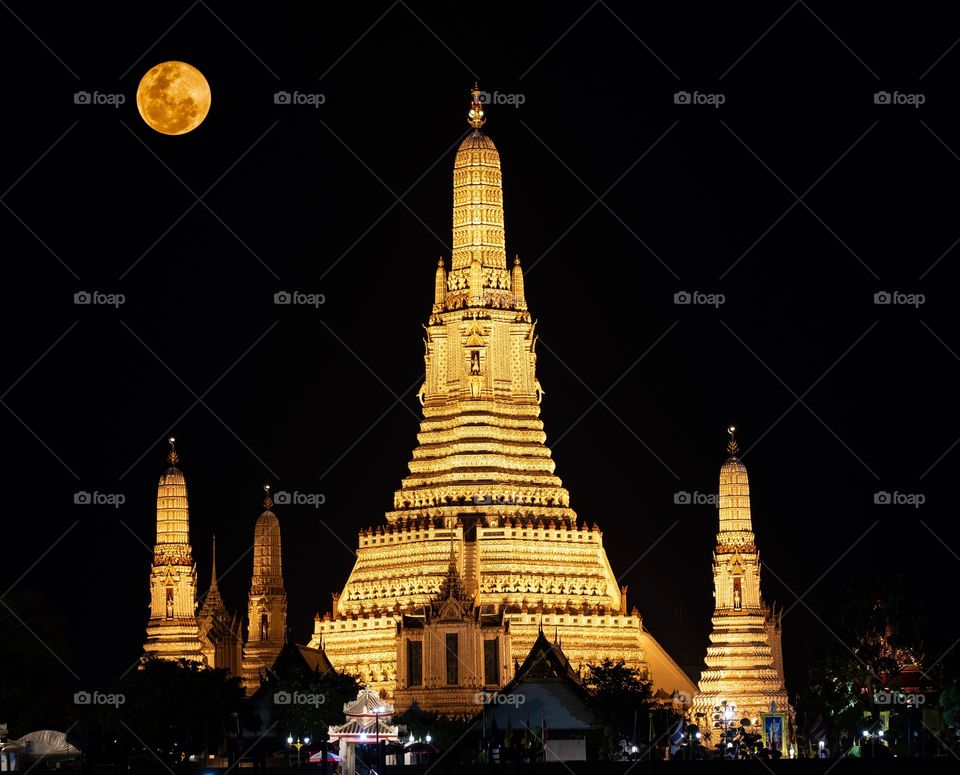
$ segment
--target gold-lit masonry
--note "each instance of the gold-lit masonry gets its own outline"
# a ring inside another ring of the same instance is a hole
[[[492,140],[479,130],[486,119],[476,87],[468,118],[472,129],[456,152],[453,176],[453,251],[449,269],[442,258],[436,269],[433,304],[424,339],[425,380],[419,391],[423,414],[417,445],[385,523],[360,531],[356,563],[341,593],[333,594],[332,610],[317,619],[310,646],[323,649],[336,669],[353,673],[386,697],[398,697],[450,713],[476,712],[465,697],[513,675],[512,655],[522,659],[532,647],[540,627],[560,638],[573,666],[612,657],[649,674],[658,689],[693,693],[695,686],[645,629],[637,609],[629,610],[626,596],[607,560],[599,527],[580,523],[555,468],[539,414],[543,390],[536,376],[536,326],[527,307],[520,259],[507,263],[500,156]],[[456,654],[456,670],[450,665],[451,642]],[[422,648],[409,645],[411,639],[424,641]],[[497,648],[481,645],[496,638]]]
[[[257,520],[254,533],[253,560],[253,572],[248,600],[248,635],[243,651],[242,676],[245,689],[248,694],[256,690],[275,662],[286,640],[287,599],[282,573],[281,537],[279,520],[272,510],[274,505],[269,486],[265,484],[264,510]]]
[[[719,485],[719,528],[713,562],[715,607],[709,644],[693,707],[694,719],[708,730],[714,730],[713,742],[717,742],[716,731],[732,722],[738,725],[742,718],[750,719],[751,725],[760,725],[763,714],[770,713],[772,705],[787,718],[781,750],[785,752],[789,744],[793,715],[784,683],[780,617],[763,601],[760,584],[760,561],[752,525],[749,483],[746,467],[738,457],[739,451],[732,425],[728,430],[730,437],[727,448],[728,457],[721,467]],[[724,718],[724,708],[730,708],[729,718]]]
[[[190,542],[189,505],[185,477],[178,467],[179,459],[171,437],[167,468],[162,474],[158,485],[156,519],[156,541],[150,579],[150,612],[143,656],[171,660],[187,659],[212,668],[222,668],[241,678],[246,694],[252,694],[260,685],[261,680],[273,666],[286,640],[287,603],[282,574],[280,526],[272,507],[269,487],[265,487],[264,510],[256,522],[253,547],[253,570],[248,601],[248,634],[244,642],[242,616],[228,611],[218,588],[216,564],[216,540],[214,536],[211,583],[198,608],[197,575]]]
[[[150,579],[150,615],[144,649],[147,656],[175,659],[179,658],[206,663],[202,650],[198,625],[196,597],[197,575],[190,544],[188,496],[184,476],[177,466],[179,459],[175,446],[175,440],[172,436],[169,440],[168,466],[161,476],[158,484],[156,518],[156,541]]]

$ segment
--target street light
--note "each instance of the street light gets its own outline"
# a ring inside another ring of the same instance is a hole
[[[428,732],[425,738],[426,742],[429,743],[432,741],[432,737],[431,736]]]
[[[310,737],[305,737],[302,741],[299,736],[294,742],[292,735],[287,737],[288,745],[293,745],[297,750],[297,767],[301,767],[301,748],[305,745],[309,745]]]

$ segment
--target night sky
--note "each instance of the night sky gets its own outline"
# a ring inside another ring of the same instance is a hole
[[[70,648],[50,658],[50,670],[90,687],[117,677],[139,656],[144,638],[156,490],[170,433],[175,434],[190,495],[192,540],[203,590],[209,582],[211,534],[217,533],[222,591],[230,608],[245,609],[262,485],[325,495],[323,506],[280,507],[291,639],[303,643],[350,573],[359,529],[382,524],[416,442],[425,322],[431,308],[436,257],[450,255],[452,165],[474,81],[507,102],[488,106],[486,131],[501,151],[508,251],[524,262],[528,304],[539,323],[538,363],[548,444],[581,521],[600,525],[609,559],[654,636],[696,678],[710,625],[715,508],[674,503],[676,492],[715,493],[729,423],[736,423],[749,471],[765,598],[783,605],[788,689],[801,687],[809,659],[831,643],[842,603],[853,586],[902,573],[916,605],[934,618],[955,604],[960,546],[955,528],[960,334],[955,324],[960,154],[956,85],[960,54],[950,9],[774,3],[750,11],[731,4],[640,9],[635,3],[411,4],[165,4],[140,17],[131,5],[44,6],[19,2],[0,10],[6,90],[0,216],[4,247],[2,433],[6,497],[0,591],[41,593],[69,633]],[[205,73],[214,95],[210,115],[196,131],[180,137],[161,136],[140,120],[133,95],[143,73],[166,60],[185,60]],[[938,619],[930,652],[935,659],[960,636],[960,622],[952,615]],[[318,309],[273,304],[281,290],[325,294]],[[120,308],[74,305],[78,291],[125,294]],[[122,507],[74,505],[77,491],[124,494]],[[77,91],[125,95],[122,106],[75,104]],[[877,492],[923,495],[923,505],[876,505]],[[719,306],[675,304],[678,292],[724,295]],[[323,96],[320,107],[275,103],[280,91]],[[923,294],[922,304],[875,304],[876,293]],[[906,104],[875,104],[876,92],[896,93]],[[676,104],[677,92],[695,93],[708,104]]]

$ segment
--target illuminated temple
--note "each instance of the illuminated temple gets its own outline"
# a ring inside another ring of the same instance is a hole
[[[709,729],[718,730],[747,717],[754,726],[759,725],[763,715],[774,711],[785,715],[780,751],[787,751],[793,717],[784,682],[780,619],[763,601],[760,585],[760,561],[752,525],[749,484],[746,467],[737,456],[739,451],[733,427],[729,427],[728,459],[721,466],[719,489],[719,529],[713,564],[715,607],[709,644],[693,707],[694,716]]]
[[[322,648],[336,669],[351,673],[401,708],[415,700],[422,707],[452,714],[477,712],[475,692],[504,685],[513,677],[515,658],[523,662],[542,629],[559,640],[572,665],[620,658],[652,679],[657,690],[694,693],[693,683],[650,635],[607,560],[600,528],[581,523],[556,472],[540,417],[542,389],[536,375],[536,327],[527,305],[519,257],[507,265],[500,158],[493,141],[480,130],[485,120],[476,88],[468,119],[473,128],[456,153],[453,175],[453,253],[449,267],[442,257],[436,269],[433,304],[425,329],[425,380],[418,394],[423,412],[417,446],[385,522],[360,532],[356,563],[342,591],[333,595],[332,610],[316,618],[311,647]]]
[[[270,671],[285,646],[287,601],[282,574],[280,524],[272,510],[273,502],[267,485],[263,512],[255,523],[253,548],[253,570],[248,601],[248,634],[244,641],[242,616],[228,610],[218,589],[215,536],[210,587],[202,597],[197,594],[197,574],[190,537],[189,499],[184,474],[178,467],[179,458],[172,436],[169,440],[168,466],[158,481],[156,508],[156,539],[150,575],[150,611],[144,647],[144,658],[194,661],[211,668],[223,668],[240,679],[248,696],[258,690],[262,678]]]
[[[169,438],[170,449],[167,458],[168,466],[158,481],[156,520],[156,539],[150,579],[150,612],[144,649],[146,654],[161,658],[182,659],[205,663],[197,617],[197,570],[193,560],[189,529],[189,510],[187,490],[183,474],[177,466],[179,458],[174,445],[174,438]]]

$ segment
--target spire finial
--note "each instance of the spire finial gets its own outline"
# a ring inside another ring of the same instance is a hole
[[[472,96],[471,107],[468,113],[468,123],[475,129],[479,130],[485,123],[485,118],[483,108],[480,99],[480,90],[476,82],[471,92]]]
[[[726,447],[727,451],[731,456],[735,456],[740,451],[735,436],[736,427],[731,425],[726,429],[730,437]]]
[[[210,589],[215,591],[217,588],[217,580],[216,557],[216,536],[214,532],[212,539],[212,567]]]
[[[167,461],[171,466],[175,466],[180,460],[175,448],[175,437],[171,436],[168,439],[168,443],[170,448],[167,457]]]
[[[264,484],[263,488],[264,494],[263,505],[266,510],[270,510],[274,504],[274,502],[270,493],[270,489],[271,489],[269,484]]]

